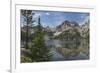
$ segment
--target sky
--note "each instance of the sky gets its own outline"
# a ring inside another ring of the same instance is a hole
[[[36,23],[34,24],[36,24],[39,17],[40,16],[41,21],[41,25],[45,27],[47,26],[51,27],[55,27],[59,25],[64,21],[66,20],[70,21],[74,21],[78,23],[80,25],[82,25],[88,18],[89,20],[89,13],[75,12],[60,12],[56,11],[58,12],[54,11],[56,12],[52,11],[34,11],[33,9],[33,13],[35,13],[35,15],[33,15],[33,20],[36,20]],[[22,19],[21,21],[23,21]],[[22,18],[23,18],[23,17],[22,16]]]

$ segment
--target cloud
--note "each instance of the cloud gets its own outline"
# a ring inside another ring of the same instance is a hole
[[[90,18],[90,16],[85,16],[82,22],[80,22],[80,25],[83,25],[86,21],[87,23]]]
[[[47,12],[47,13],[44,14],[49,15],[51,14]]]

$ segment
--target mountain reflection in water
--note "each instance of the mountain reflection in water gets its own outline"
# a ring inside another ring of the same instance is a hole
[[[84,60],[89,59],[89,54],[86,53],[82,51],[78,51],[81,49],[79,48],[86,48],[87,46],[86,44],[86,47],[83,46],[85,46],[81,40],[81,42],[77,44],[76,41],[67,41],[63,40],[49,39],[50,38],[47,36],[45,37],[48,38],[46,41],[46,45],[51,49],[52,56],[52,60],[55,61],[69,60]],[[83,42],[86,43],[86,41]]]

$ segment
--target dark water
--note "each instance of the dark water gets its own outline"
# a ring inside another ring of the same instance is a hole
[[[87,55],[87,54],[83,52],[79,52],[79,54],[75,56],[71,56],[67,57],[67,58],[57,51],[56,49],[60,47],[63,48],[63,47],[67,49],[76,49],[76,51],[79,47],[82,48],[89,48],[87,46],[89,45],[86,45],[86,41],[83,42],[82,40],[80,43],[75,41],[67,41],[63,40],[65,41],[59,40],[52,39],[52,40],[48,38],[50,37],[46,36],[46,42],[47,46],[51,48],[51,52],[53,55],[52,56],[52,60],[55,61],[68,60],[80,60],[89,59],[89,55]],[[85,43],[85,44],[84,45],[84,43]]]

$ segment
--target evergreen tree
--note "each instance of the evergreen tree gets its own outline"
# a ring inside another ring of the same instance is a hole
[[[40,21],[40,16],[38,19],[38,24],[37,29],[38,29],[35,33],[35,35],[32,41],[32,45],[30,49],[31,51],[31,56],[30,56],[33,62],[47,61],[51,60],[50,59],[50,54],[49,53],[50,51],[47,47],[45,43],[44,36],[44,35]]]
[[[25,35],[22,37],[25,37],[25,43],[26,41],[25,48],[28,49],[29,48],[28,45],[29,41],[30,37],[29,39],[30,35],[30,31],[29,31],[32,23],[34,22],[32,19],[32,15],[34,15],[34,13],[32,13],[32,10],[21,10],[21,16],[23,16],[24,20],[24,22],[27,24],[25,26],[26,30]],[[23,34],[22,32],[21,34]],[[22,39],[21,38],[21,40],[22,40]]]

